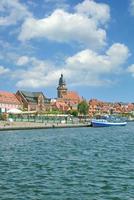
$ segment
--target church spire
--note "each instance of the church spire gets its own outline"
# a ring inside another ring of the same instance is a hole
[[[64,77],[63,79],[63,74],[61,74],[61,77],[59,79],[59,86],[66,85],[65,82]]]
[[[57,88],[57,96],[58,98],[62,98],[63,96],[63,95],[67,94],[67,89],[65,81],[63,77],[63,75],[62,73],[59,79],[59,84]]]

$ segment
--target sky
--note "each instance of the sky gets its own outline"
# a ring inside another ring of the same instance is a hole
[[[35,91],[43,91],[47,97],[55,98],[57,95],[58,80],[62,72],[64,76],[68,89],[72,91],[77,91],[80,95],[87,99],[96,98],[103,101],[124,102],[134,102],[134,91],[133,93],[134,78],[134,0],[0,0],[0,90],[15,92],[18,90]]]

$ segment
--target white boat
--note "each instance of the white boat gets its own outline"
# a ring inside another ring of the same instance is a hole
[[[116,126],[123,126],[127,125],[127,122],[115,122],[117,121],[113,122],[111,120],[111,122],[107,120],[95,119],[91,121],[91,126],[94,127],[103,127]]]

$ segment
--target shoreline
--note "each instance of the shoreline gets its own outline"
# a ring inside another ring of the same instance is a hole
[[[41,123],[29,122],[31,123],[27,122],[15,122],[11,123],[0,123],[0,131],[6,131],[21,130],[26,130],[41,129],[47,129],[62,128],[76,128],[89,127],[91,126],[89,122],[89,124],[76,123],[78,124],[70,124],[54,123]]]

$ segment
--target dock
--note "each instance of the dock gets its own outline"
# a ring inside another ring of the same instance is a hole
[[[26,130],[41,129],[47,129],[62,128],[76,128],[89,127],[91,126],[90,123],[86,124],[88,123],[83,124],[85,123],[70,124],[54,123],[34,123],[30,122],[32,123],[24,122],[15,122],[6,124],[2,123],[2,125],[0,122],[0,131],[6,131],[21,130]]]

